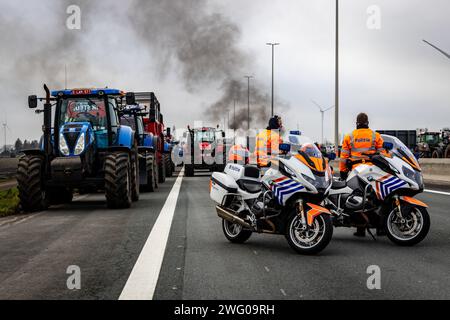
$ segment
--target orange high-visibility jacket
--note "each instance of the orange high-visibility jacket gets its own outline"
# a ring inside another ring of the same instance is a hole
[[[247,162],[249,159],[249,150],[240,145],[234,145],[230,150],[228,160],[231,162]]]
[[[383,140],[380,134],[368,128],[364,128],[360,129],[357,129],[352,132],[344,137],[341,153],[340,170],[342,172],[348,172],[349,170],[346,165],[346,160],[350,158],[354,160],[368,158],[363,155],[366,154],[373,154],[378,151],[383,152]]]
[[[271,156],[277,156],[279,151],[279,145],[283,142],[277,130],[264,130],[256,136],[256,146],[255,153],[257,160],[257,165],[261,167],[265,167],[269,164]]]

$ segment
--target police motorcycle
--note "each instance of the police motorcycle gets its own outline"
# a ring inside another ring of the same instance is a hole
[[[217,214],[222,220],[222,227],[225,237],[232,243],[243,243],[248,240],[253,233],[284,235],[289,245],[298,253],[308,255],[317,254],[327,246],[332,238],[333,230],[330,211],[320,205],[327,195],[331,187],[332,179],[331,169],[327,161],[319,150],[310,139],[291,132],[286,144],[280,144],[279,149],[281,154],[273,158],[271,165],[262,178],[259,167],[248,165],[243,165],[232,163],[227,164],[223,173],[214,172],[210,182],[210,198],[217,203],[216,209]]]
[[[385,233],[393,243],[403,246],[412,246],[422,241],[429,232],[430,224],[430,219],[427,209],[428,205],[412,197],[424,191],[424,184],[420,165],[410,150],[398,138],[388,135],[382,135],[384,142],[383,148],[388,152],[368,155],[361,159],[350,159],[347,164],[351,169],[355,164],[359,164],[350,173],[346,181],[342,181],[337,179],[333,180],[332,187],[327,198],[324,203],[326,208],[332,212],[334,227],[359,227],[366,228],[371,236],[375,238],[369,229],[374,228]]]

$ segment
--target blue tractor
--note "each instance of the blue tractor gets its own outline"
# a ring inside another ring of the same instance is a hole
[[[132,202],[139,200],[139,188],[138,145],[133,128],[120,124],[118,111],[126,96],[122,91],[114,89],[85,89],[63,90],[51,92],[45,84],[46,97],[29,96],[28,101],[30,109],[36,109],[39,101],[45,101],[43,109],[35,112],[44,114],[43,134],[40,150],[24,150],[24,156],[19,160],[17,176],[19,195],[22,209],[28,213],[44,209],[53,204],[71,201],[74,189],[104,190],[108,208],[129,208]]]
[[[147,106],[136,103],[131,105],[128,104],[120,109],[119,113],[121,124],[129,126],[135,131],[136,139],[138,143],[139,182],[141,191],[148,192],[155,192],[158,187],[158,181],[159,173],[156,158],[157,140],[152,133],[145,132],[144,127],[144,117],[148,116]],[[132,102],[134,98],[128,95],[128,102]]]

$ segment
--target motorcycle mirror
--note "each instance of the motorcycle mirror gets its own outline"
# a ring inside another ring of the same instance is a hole
[[[280,151],[287,152],[285,153],[290,152],[291,148],[291,145],[289,144],[280,144],[279,147]]]
[[[28,97],[28,105],[30,109],[34,109],[37,108],[38,104],[38,100],[36,95],[32,95]]]
[[[389,142],[384,142],[383,144],[383,148],[388,151],[393,149],[394,147],[393,143]]]

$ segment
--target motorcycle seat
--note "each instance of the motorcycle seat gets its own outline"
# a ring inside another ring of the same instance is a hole
[[[333,179],[332,184],[332,189],[342,189],[346,187],[347,185],[346,181],[338,180]]]
[[[261,190],[261,183],[257,181],[251,180],[241,179],[237,181],[236,182],[241,189],[250,193],[259,193]]]

